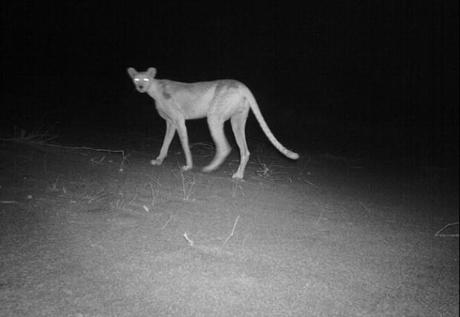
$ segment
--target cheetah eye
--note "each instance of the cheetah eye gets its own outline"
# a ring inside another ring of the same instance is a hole
[[[144,82],[148,82],[150,80],[148,78],[144,78],[143,80]]]
[[[134,78],[135,83],[136,82],[139,82],[141,80],[137,78]]]

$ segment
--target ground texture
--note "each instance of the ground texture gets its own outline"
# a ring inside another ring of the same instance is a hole
[[[284,159],[273,148],[260,146],[253,151],[244,182],[232,181],[231,176],[239,163],[234,153],[216,173],[204,174],[199,169],[212,159],[212,148],[202,143],[192,147],[196,167],[192,172],[181,173],[178,167],[184,156],[174,148],[161,168],[148,165],[153,155],[143,150],[126,152],[124,161],[120,153],[3,142],[0,148],[0,316],[71,316],[75,317],[114,316],[459,316],[459,296],[458,183],[449,181],[452,171],[429,166],[408,169],[399,163],[371,163],[323,153],[312,155],[301,153],[301,160],[294,162]]]

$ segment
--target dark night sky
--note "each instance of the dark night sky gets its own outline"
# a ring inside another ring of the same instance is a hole
[[[33,121],[60,122],[71,124],[133,128],[150,124],[159,117],[152,112],[152,101],[136,92],[125,72],[130,65],[140,70],[153,66],[158,69],[158,77],[182,81],[192,81],[234,78],[245,82],[255,94],[270,124],[276,131],[287,130],[286,126],[308,146],[313,142],[301,130],[321,141],[321,130],[332,139],[337,134],[366,136],[379,134],[378,130],[394,131],[389,144],[400,134],[409,135],[409,142],[427,143],[443,153],[458,153],[448,150],[458,137],[458,0],[406,1],[314,1],[298,6],[280,1],[253,2],[240,6],[231,1],[216,1],[211,6],[199,1],[148,1],[149,5],[136,1],[82,1],[68,0],[55,3],[51,1],[10,1],[2,5],[2,98],[3,112],[2,127],[31,125]]]

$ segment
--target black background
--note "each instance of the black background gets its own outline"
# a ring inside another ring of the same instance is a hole
[[[170,1],[78,1],[9,1],[1,5],[2,61],[2,133],[9,133],[13,128],[33,129],[38,126],[53,127],[58,131],[81,131],[85,129],[111,129],[122,133],[128,131],[150,131],[152,125],[159,128],[150,132],[163,134],[163,124],[154,111],[152,100],[136,92],[126,72],[127,67],[132,66],[141,71],[151,66],[158,68],[158,77],[187,82],[225,78],[236,78],[248,85],[255,95],[270,126],[281,141],[302,152],[316,150],[346,152],[359,155],[372,153],[375,157],[399,157],[441,165],[458,163],[458,0],[406,1],[313,1],[304,3],[280,1],[249,2],[243,5],[232,1],[216,1],[212,4],[199,1],[174,2]],[[248,134],[261,133],[259,129],[248,127]],[[192,131],[199,126],[191,123]]]

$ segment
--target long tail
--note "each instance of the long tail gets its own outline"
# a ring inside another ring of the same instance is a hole
[[[279,142],[271,131],[267,124],[253,95],[249,89],[245,87],[246,92],[245,96],[261,128],[267,137],[276,148],[283,154],[287,157],[291,159],[295,160],[299,158],[299,154],[289,150],[286,148]]]

